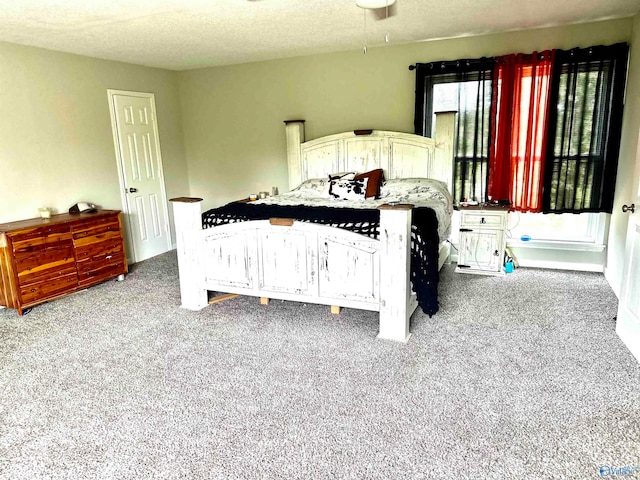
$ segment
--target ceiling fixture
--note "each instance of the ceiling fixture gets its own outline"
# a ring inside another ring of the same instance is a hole
[[[373,12],[377,20],[383,20],[395,15],[395,9],[391,10],[390,9],[396,2],[396,0],[356,0],[355,2],[357,6],[363,9],[364,17],[364,42],[363,53],[367,54],[367,48],[366,44],[368,43],[367,34],[367,9]],[[387,32],[384,37],[385,44],[389,43],[389,35]]]

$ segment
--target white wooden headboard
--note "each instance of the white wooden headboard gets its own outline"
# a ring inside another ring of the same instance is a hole
[[[347,132],[327,136],[308,141],[304,137],[304,120],[285,121],[286,127],[289,185],[289,189],[293,189],[305,180],[312,178],[323,178],[332,173],[350,171],[363,172],[382,167],[387,179],[415,177],[434,178],[445,182],[451,191],[453,171],[453,147],[455,112],[436,113],[436,138],[429,138],[413,134],[378,130]]]

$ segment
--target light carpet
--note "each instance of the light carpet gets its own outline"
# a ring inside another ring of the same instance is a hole
[[[456,274],[449,265],[441,273],[441,311],[431,318],[419,312],[412,317],[412,337],[408,345],[377,340],[377,313],[346,309],[337,317],[327,307],[280,301],[262,307],[256,298],[240,297],[193,312],[180,308],[175,251],[134,265],[124,282],[109,282],[38,307],[22,318],[12,310],[0,310],[0,479],[21,479],[574,479],[601,478],[600,469],[640,466],[640,367],[615,333],[616,298],[601,274],[522,269],[500,278]],[[640,478],[640,468],[627,478]]]

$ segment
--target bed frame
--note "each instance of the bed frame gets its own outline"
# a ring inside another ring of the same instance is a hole
[[[341,306],[380,312],[379,338],[405,342],[410,338],[410,317],[418,305],[409,283],[412,205],[380,205],[380,239],[373,239],[343,229],[286,219],[276,219],[242,222],[202,229],[201,199],[182,197],[173,199],[182,307],[196,311],[208,306],[208,291],[257,296],[266,304],[269,298],[330,305],[335,314]],[[286,121],[286,129],[289,185],[292,189],[306,179],[326,177],[330,173],[345,171],[363,172],[378,168],[384,168],[386,178],[429,177],[444,181],[451,187],[453,156],[454,113],[441,113],[436,118],[436,137],[432,139],[405,133],[372,130],[341,133],[304,142],[304,121]],[[442,243],[440,251],[439,268],[449,256],[448,243]]]

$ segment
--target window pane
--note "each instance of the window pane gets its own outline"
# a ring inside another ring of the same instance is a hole
[[[433,86],[433,112],[450,111],[458,111],[458,90],[460,87],[460,82],[451,82],[449,83],[438,83]],[[435,114],[434,116],[434,122],[435,120]]]
[[[510,238],[518,240],[524,235],[528,235],[533,240],[591,242],[595,241],[595,234],[594,227],[597,222],[597,218],[598,214],[594,213],[572,214],[557,214],[523,213],[512,212],[509,217],[509,226],[508,230]]]
[[[455,148],[454,183],[452,193],[456,201],[471,199],[484,202],[486,193],[486,182],[488,171],[489,137],[491,101],[491,80],[479,80],[477,75],[468,80],[460,81],[449,75],[444,75],[439,78],[434,78],[432,92],[434,113],[442,111],[457,111],[457,132]],[[435,125],[435,113],[432,121]]]
[[[583,155],[589,152],[593,154],[601,154],[604,113],[602,109],[607,105],[603,96],[607,90],[603,82],[609,75],[607,67],[600,71],[581,71],[577,73],[563,73],[560,77],[560,84],[557,108],[559,122],[556,130],[555,155],[568,157]]]
[[[476,156],[488,157],[489,141],[489,131],[490,123],[489,118],[491,107],[491,80],[482,81],[472,80],[459,82],[433,83],[433,109],[434,113],[432,124],[435,124],[435,112],[448,111],[454,111],[458,112],[461,124],[457,134],[463,136],[457,140],[456,156],[463,157],[478,157]],[[480,130],[475,129],[479,123]]]

